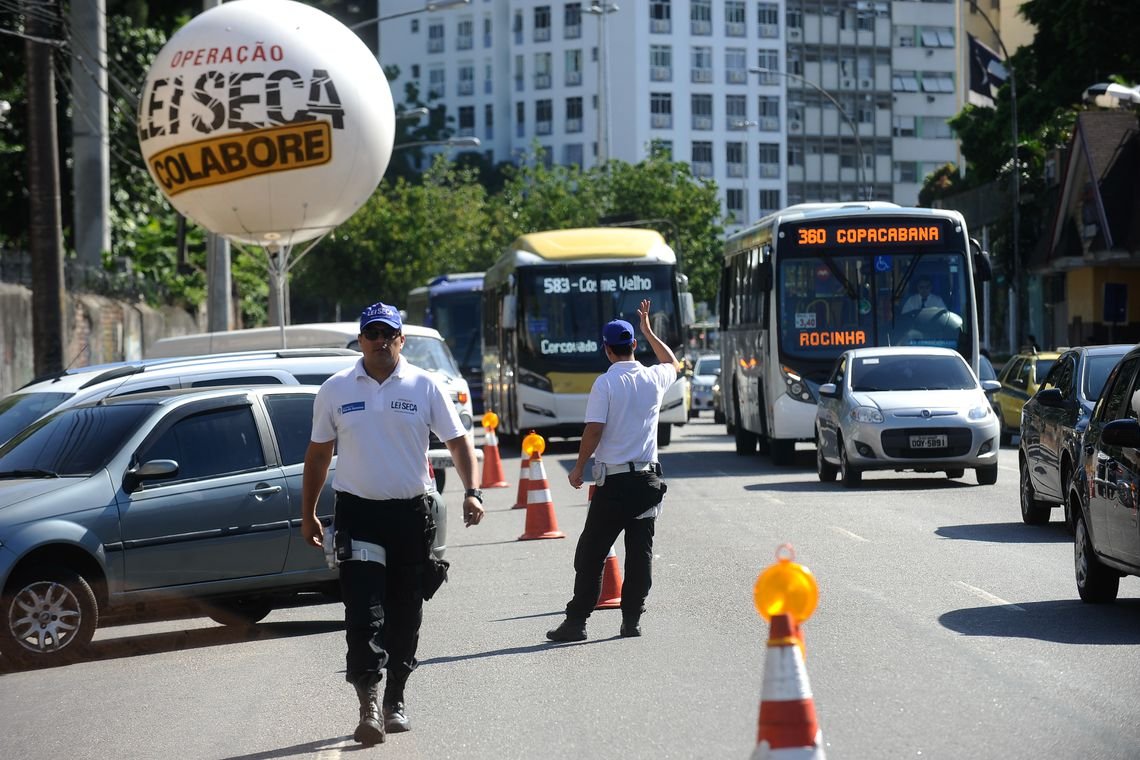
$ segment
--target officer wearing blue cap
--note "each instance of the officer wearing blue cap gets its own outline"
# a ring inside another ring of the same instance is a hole
[[[433,433],[447,445],[466,489],[463,507],[465,525],[478,524],[483,517],[474,449],[448,396],[430,373],[413,366],[400,354],[405,341],[401,314],[392,306],[377,302],[361,312],[359,341],[363,355],[355,365],[330,377],[320,388],[315,401],[311,440],[305,456],[302,489],[302,535],[307,543],[321,548],[324,530],[316,516],[316,506],[335,451],[338,457],[333,482],[336,498],[334,528],[346,627],[346,679],[355,687],[360,703],[360,719],[353,738],[364,744],[383,742],[386,732],[410,730],[404,702],[404,686],[415,666],[423,602],[445,577],[445,570],[429,560],[433,529],[431,510],[433,484],[428,467],[429,434]],[[385,668],[387,675],[381,716],[378,687]]]
[[[645,299],[638,309],[641,330],[660,364],[645,367],[633,357],[637,344],[631,323],[618,319],[605,324],[601,335],[610,367],[594,384],[588,398],[584,430],[576,462],[568,477],[572,487],[581,489],[586,462],[594,456],[594,479],[597,486],[574,557],[575,579],[573,597],[566,607],[566,619],[546,636],[555,642],[586,640],[586,620],[595,607],[600,594],[605,560],[619,533],[624,531],[626,554],[620,635],[626,637],[641,636],[640,619],[651,584],[652,555],[655,524],[666,488],[657,458],[657,431],[661,401],[668,387],[676,381],[679,367],[674,352],[655,335],[649,322],[650,300]]]

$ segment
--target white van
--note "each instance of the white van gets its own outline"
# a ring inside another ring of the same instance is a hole
[[[308,348],[340,348],[359,349],[358,340],[359,326],[354,322],[331,322],[289,325],[284,328],[284,345],[282,345],[282,331],[279,326],[193,334],[163,338],[156,341],[144,351],[146,358],[180,357],[254,350]],[[405,334],[413,335],[419,329],[406,324]],[[429,331],[438,335],[437,331]]]

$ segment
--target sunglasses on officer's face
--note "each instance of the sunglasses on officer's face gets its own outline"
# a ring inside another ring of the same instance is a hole
[[[361,333],[364,338],[370,341],[375,341],[380,340],[391,341],[400,336],[400,331],[390,328],[379,328],[369,327],[364,329]]]

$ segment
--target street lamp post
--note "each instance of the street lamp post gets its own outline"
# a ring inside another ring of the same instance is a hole
[[[748,72],[758,74],[774,74],[802,82],[817,91],[833,105],[852,131],[856,150],[857,168],[861,195],[863,200],[868,200],[869,189],[866,182],[864,157],[858,127],[836,99],[828,92],[816,83],[797,74],[761,67],[751,67]]]
[[[739,120],[734,122],[732,126],[739,129],[744,129],[746,137],[744,142],[743,159],[741,211],[741,226],[748,225],[749,215],[747,198],[748,176],[748,148],[747,137],[748,131],[753,127],[758,127],[759,123],[754,120]]]
[[[425,140],[400,143],[393,146],[393,153],[397,150],[416,147],[434,146],[457,147],[480,147],[481,141],[476,137],[456,137],[443,140]]]
[[[596,163],[600,166],[605,164],[608,159],[609,141],[609,126],[607,113],[608,101],[608,79],[606,69],[606,16],[619,10],[618,4],[608,2],[600,2],[596,0],[585,11],[598,16],[598,97],[597,116],[598,120],[597,131],[597,154]]]
[[[1011,272],[1009,295],[1009,338],[1011,350],[1017,347],[1016,342],[1020,333],[1020,320],[1019,297],[1021,272],[1019,231],[1020,223],[1020,187],[1019,140],[1016,81],[1015,73],[1010,56],[998,31],[985,12],[980,9],[975,0],[965,0],[974,12],[979,15],[992,32],[1001,50],[1009,76],[1011,107],[1012,168],[1011,194],[1012,208],[1011,219],[1012,223]]]
[[[422,7],[369,19],[353,24],[347,28],[355,30],[373,23],[377,24],[381,22],[418,14],[427,13],[454,7],[469,5],[471,0],[437,0],[426,2]]]

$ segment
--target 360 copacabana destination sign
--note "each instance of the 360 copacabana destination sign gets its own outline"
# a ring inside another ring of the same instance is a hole
[[[351,216],[372,194],[386,170],[392,152],[395,118],[391,90],[378,62],[358,36],[327,13],[291,0],[235,0],[215,7],[193,18],[164,45],[148,72],[137,116],[140,144],[150,174],[175,209],[212,232],[238,242],[262,245],[290,245],[321,236]]]

